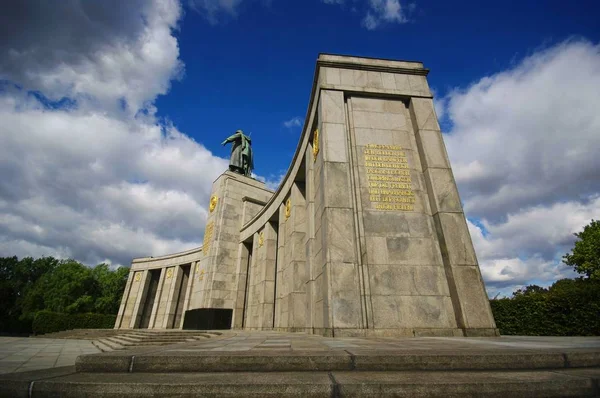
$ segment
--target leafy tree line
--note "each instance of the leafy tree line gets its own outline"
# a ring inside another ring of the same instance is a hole
[[[495,320],[501,334],[510,335],[552,335],[563,336],[586,335],[600,335],[600,221],[592,220],[581,232],[575,234],[577,239],[571,252],[567,253],[563,258],[564,263],[573,267],[582,277],[575,279],[560,279],[547,289],[533,284],[517,291],[510,298],[494,299],[490,301]]]
[[[108,315],[117,313],[127,279],[129,269],[123,268],[112,270],[104,263],[91,268],[73,260],[59,260],[52,257],[44,257],[37,259],[29,257],[19,259],[15,256],[0,258],[0,332],[29,333],[35,316],[42,311],[66,314],[78,314],[91,313]]]

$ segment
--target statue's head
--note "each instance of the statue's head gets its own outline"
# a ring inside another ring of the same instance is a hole
[[[249,136],[244,134],[243,130],[237,130],[236,133],[237,135],[238,133],[242,135],[246,138],[247,141],[251,143],[251,140]]]

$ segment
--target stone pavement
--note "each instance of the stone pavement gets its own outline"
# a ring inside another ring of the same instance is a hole
[[[83,354],[91,354],[100,352],[99,349],[92,345],[91,341],[85,340],[52,339],[38,338],[16,337],[0,337],[0,374],[46,369],[50,368],[74,365],[77,357]]]
[[[83,396],[106,397],[125,396],[132,398],[150,396],[231,396],[324,397],[385,396],[408,397],[531,397],[600,396],[600,337],[533,337],[455,338],[433,337],[405,338],[329,338],[301,333],[289,333],[245,331],[225,331],[222,335],[200,340],[161,346],[144,346],[80,356],[72,366],[0,375],[0,397],[78,397]],[[30,352],[29,367],[58,365],[58,360],[39,363],[36,355]],[[32,340],[22,339],[21,346]]]
[[[163,354],[200,351],[250,352],[279,351],[304,352],[309,351],[345,351],[350,350],[365,351],[428,352],[432,353],[441,352],[452,352],[474,350],[478,351],[535,350],[594,349],[600,349],[600,337],[511,336],[474,338],[459,337],[361,338],[330,338],[302,333],[288,333],[265,331],[226,331],[222,336],[184,345],[162,347],[155,351]]]

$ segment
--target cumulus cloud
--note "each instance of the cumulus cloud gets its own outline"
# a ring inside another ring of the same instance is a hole
[[[561,277],[574,275],[561,264],[561,257],[571,246],[574,240],[573,233],[579,231],[592,219],[600,217],[600,156],[600,115],[597,111],[600,101],[596,87],[600,87],[600,46],[583,40],[572,40],[535,52],[510,69],[481,79],[465,89],[456,89],[436,104],[443,108],[437,111],[451,121],[453,127],[445,139],[467,216],[478,221],[469,226],[490,293],[501,291],[504,295],[529,282],[548,284]]]
[[[114,0],[103,2],[92,2],[81,0],[62,2],[41,2],[33,0],[25,0],[6,4],[0,17],[0,78],[13,82],[28,90],[39,91],[50,100],[57,101],[65,97],[78,101],[79,107],[88,106],[92,109],[102,108],[106,111],[126,110],[133,114],[144,107],[158,95],[166,93],[173,78],[182,75],[183,65],[178,58],[179,50],[176,38],[171,34],[181,15],[181,7],[177,0],[153,1],[134,0],[125,2]]]
[[[167,254],[200,245],[207,213],[206,206],[212,181],[227,167],[227,160],[218,157],[167,122],[160,122],[155,118],[153,101],[168,90],[171,80],[180,76],[183,68],[174,31],[181,16],[181,7],[178,1],[153,1],[111,2],[100,5],[82,0],[53,3],[52,7],[28,0],[11,4],[0,20],[0,182],[0,255],[71,257],[90,264],[106,260],[114,264],[127,265],[134,256]]]

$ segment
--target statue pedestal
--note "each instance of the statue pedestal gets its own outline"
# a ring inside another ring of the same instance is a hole
[[[262,182],[231,171],[225,171],[213,184],[211,202],[217,202],[210,212],[207,220],[203,242],[202,258],[196,267],[188,309],[210,308],[215,309],[230,309],[235,310],[236,303],[243,308],[246,269],[239,266],[239,253],[244,250],[239,238],[239,232],[242,225],[253,217],[262,207],[272,195],[272,191],[268,190]]]

